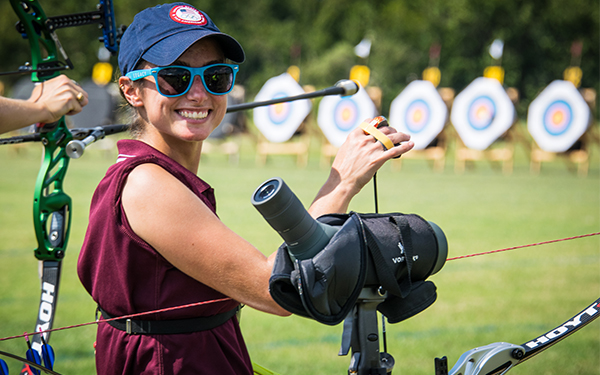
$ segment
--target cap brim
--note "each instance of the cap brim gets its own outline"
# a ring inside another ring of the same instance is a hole
[[[241,46],[235,39],[228,35],[223,33],[208,32],[201,30],[189,30],[191,31],[182,32],[169,36],[156,43],[147,50],[141,57],[147,61],[158,66],[165,66],[170,65],[174,62],[189,48],[195,43],[203,38],[210,37],[217,39],[223,51],[225,57],[237,63],[242,63],[245,59],[245,55]]]

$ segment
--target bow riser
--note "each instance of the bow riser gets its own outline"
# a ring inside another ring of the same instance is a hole
[[[71,220],[70,210],[71,204],[71,198],[63,191],[63,185],[70,159],[66,154],[64,146],[73,138],[71,134],[64,124],[58,126],[56,130],[51,133],[42,134],[42,141],[44,145],[44,158],[36,182],[34,197],[34,225],[38,247],[35,251],[36,258],[43,260],[59,260],[63,258],[65,253],[69,236]]]

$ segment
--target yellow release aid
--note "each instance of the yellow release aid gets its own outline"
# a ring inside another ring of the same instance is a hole
[[[367,123],[368,122],[363,122],[359,125],[362,130],[367,134],[371,135],[378,141],[382,144],[386,151],[394,147],[393,143],[384,133],[380,131],[377,127],[382,126],[388,126],[387,121],[384,116],[379,116],[374,118],[371,122]]]

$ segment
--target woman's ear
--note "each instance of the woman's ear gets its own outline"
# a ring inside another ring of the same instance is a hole
[[[119,86],[126,100],[134,107],[139,107],[143,106],[143,101],[141,100],[139,88],[134,86],[133,81],[126,77],[122,76],[118,79]]]

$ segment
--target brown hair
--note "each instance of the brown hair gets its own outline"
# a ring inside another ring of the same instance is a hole
[[[121,86],[119,86],[119,92],[124,102],[120,109],[124,114],[124,116],[129,124],[129,133],[132,138],[139,138],[144,131],[145,127],[145,122],[139,114],[138,110],[129,103],[124,94]],[[140,69],[146,62],[142,58],[136,66],[134,70]],[[116,75],[117,82],[120,76],[121,76],[121,72],[117,70]],[[140,83],[136,81],[132,81],[132,85],[136,85]]]

